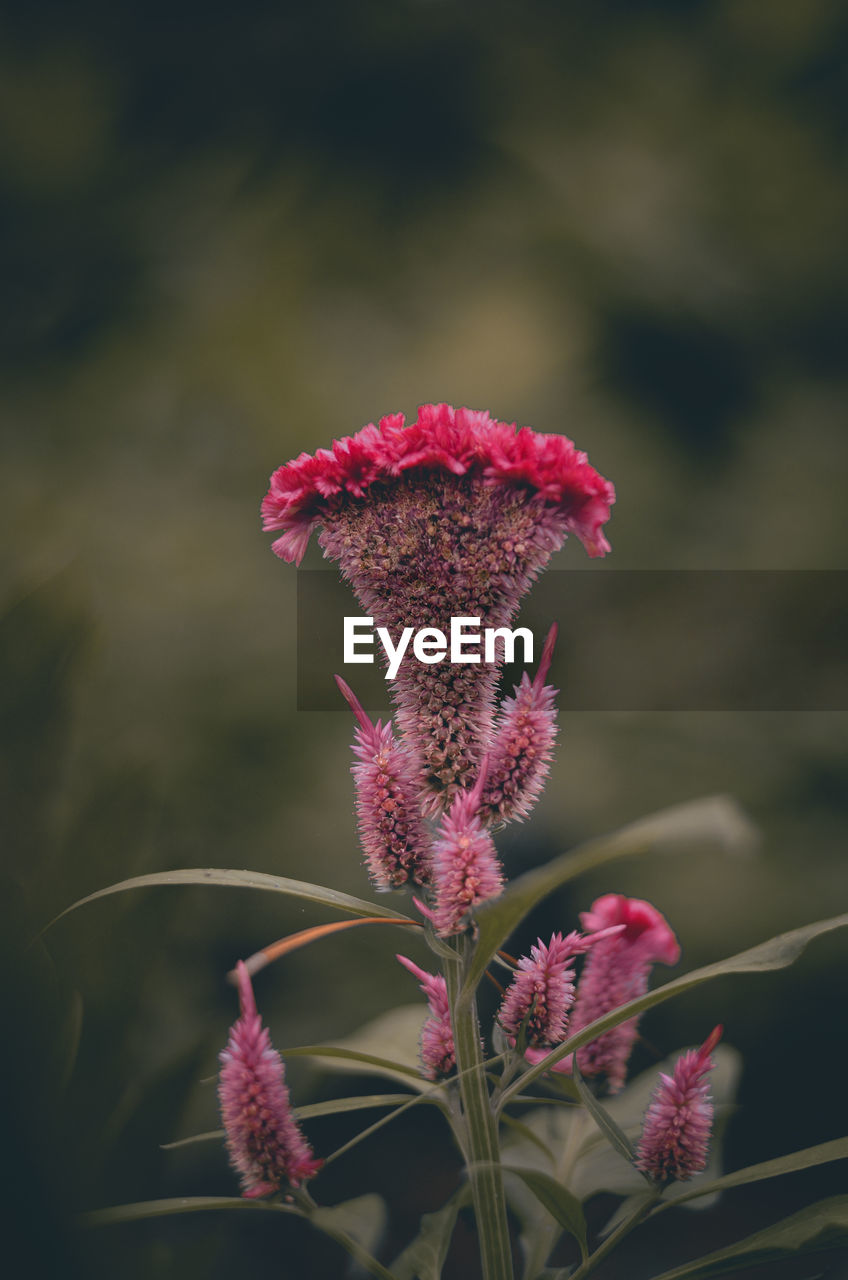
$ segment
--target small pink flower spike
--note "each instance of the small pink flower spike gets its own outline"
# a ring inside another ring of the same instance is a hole
[[[218,1094],[230,1160],[241,1178],[244,1198],[256,1198],[278,1191],[282,1182],[295,1187],[314,1175],[324,1162],[316,1158],[293,1117],[281,1058],[271,1044],[268,1030],[264,1028],[256,1008],[250,977],[244,963],[237,964],[240,1016],[232,1028],[227,1046],[220,1055]]]
[[[501,1005],[498,1020],[505,1033],[514,1041],[524,1024],[527,1046],[551,1048],[565,1039],[568,1013],[574,1000],[574,969],[569,966],[575,956],[592,944],[576,931],[564,936],[555,932],[546,946],[540,938],[529,954],[519,959],[515,974]]]
[[[544,683],[550,667],[558,629],[555,623],[548,633],[537,673],[532,682],[525,671],[513,697],[504,700],[499,710],[494,739],[490,754],[491,763],[483,800],[483,818],[492,821],[523,820],[531,810],[542,790],[547,777],[557,731],[555,700],[557,690]]]
[[[434,1081],[445,1077],[455,1068],[455,1051],[445,979],[442,975],[433,975],[421,969],[406,957],[399,954],[395,957],[417,979],[428,1001],[430,1016],[425,1022],[421,1033],[420,1054],[425,1075]]]
[[[714,1109],[705,1077],[714,1064],[710,1056],[722,1035],[723,1027],[719,1024],[701,1047],[683,1054],[677,1061],[671,1076],[662,1073],[646,1113],[634,1163],[636,1167],[659,1183],[687,1180],[706,1168]]]
[[[624,925],[623,931],[598,941],[586,960],[578,986],[570,1023],[570,1034],[574,1034],[606,1014],[646,992],[651,969],[658,962],[668,965],[676,964],[681,953],[676,936],[661,913],[648,902],[615,894],[609,894],[596,899],[590,911],[581,913],[582,928],[590,932],[605,930],[615,925]],[[631,1018],[601,1035],[578,1051],[578,1066],[586,1077],[606,1073],[611,1093],[619,1091],[625,1082],[627,1064],[637,1032],[638,1018]]]
[[[465,927],[467,912],[480,903],[498,896],[504,887],[502,869],[491,837],[484,827],[478,812],[488,772],[488,759],[484,757],[474,789],[457,793],[448,812],[443,816],[435,838],[432,857],[432,883],[435,895],[433,919],[437,934],[444,937],[458,933]]]
[[[525,1018],[526,1058],[535,1064],[566,1038],[568,1015],[574,1000],[575,988],[573,984],[575,972],[571,965],[576,956],[587,951],[603,939],[623,932],[624,926],[615,926],[599,933],[584,935],[575,930],[564,936],[556,932],[547,946],[539,939],[530,956],[519,958],[516,972],[503,1000],[498,1017],[501,1026],[514,1044]],[[567,1065],[557,1064],[551,1069],[557,1071],[570,1070],[570,1057]]]
[[[336,683],[358,720],[354,750],[359,762],[350,769],[355,779],[360,838],[372,881],[381,891],[397,888],[410,881],[422,885],[429,880],[428,842],[418,801],[421,789],[419,771],[406,749],[394,737],[391,724],[372,723],[354,693],[341,677],[336,676]]]

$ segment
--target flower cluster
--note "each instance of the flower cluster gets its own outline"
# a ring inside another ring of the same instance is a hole
[[[319,544],[351,583],[364,611],[396,639],[405,627],[450,629],[450,617],[480,617],[483,629],[509,626],[530,583],[572,531],[582,540],[590,555],[604,555],[609,548],[602,532],[615,492],[566,437],[542,434],[492,419],[487,413],[438,404],[421,406],[417,420],[406,427],[402,415],[392,415],[312,455],[303,454],[274,473],[262,507],[266,529],[284,531],[273,547],[279,556],[300,563],[312,530],[320,526]],[[499,663],[423,665],[406,653],[392,686],[401,738],[414,762],[430,813],[448,806],[457,791],[473,786],[482,757],[495,749]],[[534,755],[521,762],[505,801],[493,798],[500,778],[492,774],[492,805],[523,814],[533,801],[533,778],[523,802],[518,788],[550,748],[530,743]],[[550,714],[550,698],[538,699],[534,717],[542,723]],[[527,713],[520,697],[517,718]]]

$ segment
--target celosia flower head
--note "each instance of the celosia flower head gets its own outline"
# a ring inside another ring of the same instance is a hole
[[[596,900],[588,912],[581,913],[582,927],[589,932],[598,932],[616,925],[623,925],[623,931],[599,941],[587,958],[579,981],[569,1031],[574,1034],[613,1010],[646,993],[652,966],[658,962],[671,966],[679,960],[680,949],[675,935],[661,913],[649,902],[609,893]],[[617,1092],[624,1084],[627,1064],[637,1032],[638,1018],[631,1018],[604,1033],[578,1051],[578,1064],[582,1074],[590,1076],[606,1074],[611,1092]]]
[[[227,1146],[231,1162],[241,1178],[244,1197],[255,1198],[275,1192],[284,1184],[295,1186],[312,1177],[323,1162],[316,1158],[293,1117],[281,1058],[271,1044],[268,1030],[264,1028],[256,1008],[250,977],[243,961],[237,965],[240,1016],[232,1028],[226,1049],[221,1052],[218,1093]]]
[[[644,1119],[642,1135],[637,1148],[635,1166],[659,1183],[687,1180],[706,1168],[713,1117],[713,1107],[706,1075],[714,1065],[710,1055],[721,1037],[723,1028],[719,1024],[699,1049],[688,1051],[677,1060],[672,1075],[661,1074]]]
[[[274,473],[262,509],[266,529],[284,531],[273,547],[282,558],[300,563],[313,528],[321,527],[319,541],[326,556],[337,561],[367,614],[397,641],[403,628],[435,627],[448,633],[450,617],[480,617],[482,628],[510,625],[524,591],[572,531],[595,557],[610,549],[602,533],[615,492],[568,439],[498,422],[486,413],[436,404],[421,406],[416,422],[404,427],[403,415],[392,415],[312,455],[303,454]],[[401,731],[414,752],[435,806],[449,801],[458,786],[468,788],[491,741],[499,664],[422,664],[407,653],[392,686]]]
[[[358,722],[354,751],[359,760],[352,767],[356,788],[360,838],[371,878],[378,889],[397,888],[408,882],[423,884],[428,880],[428,840],[420,810],[419,799],[421,787],[416,764],[404,746],[395,739],[391,724],[372,723],[354,694],[344,680],[336,676],[337,685],[354,712]]]
[[[417,979],[428,1001],[430,1015],[423,1025],[420,1042],[420,1055],[424,1072],[428,1078],[435,1080],[446,1077],[455,1067],[455,1051],[445,977],[441,975],[433,975],[421,969],[405,956],[399,954],[395,957]]]
[[[554,933],[547,945],[540,939],[531,948],[530,955],[518,959],[516,971],[502,1003],[498,1016],[501,1027],[513,1041],[518,1037],[523,1025],[527,1047],[549,1048],[565,1040],[567,1017],[575,995],[573,959],[593,942],[575,930],[564,937],[561,933]]]
[[[495,723],[488,775],[483,797],[483,816],[497,821],[522,820],[530,811],[541,792],[548,774],[557,730],[554,688],[545,684],[558,631],[555,623],[550,629],[535,678],[531,681],[526,671],[512,697],[503,700]]]
[[[434,906],[430,915],[437,933],[443,938],[460,932],[466,927],[468,912],[477,905],[500,894],[503,887],[502,868],[490,834],[484,826],[479,813],[481,799],[487,776],[487,759],[483,760],[477,782],[472,790],[457,793],[449,810],[442,818],[434,841],[431,864],[431,880],[434,893]]]

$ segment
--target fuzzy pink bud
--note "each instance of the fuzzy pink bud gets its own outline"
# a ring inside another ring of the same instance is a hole
[[[613,1010],[646,993],[652,967],[657,961],[670,966],[679,960],[680,950],[676,937],[662,914],[648,902],[609,893],[596,900],[589,911],[581,914],[582,927],[589,932],[600,932],[618,924],[624,926],[622,931],[599,940],[586,960],[578,986],[570,1023],[572,1035]],[[623,1088],[628,1061],[637,1032],[638,1018],[631,1018],[604,1033],[578,1051],[578,1066],[585,1076],[606,1075],[611,1093]]]
[[[473,790],[457,794],[448,813],[443,816],[437,832],[432,855],[432,883],[435,895],[432,917],[437,933],[443,937],[458,933],[465,927],[467,914],[473,907],[500,894],[503,887],[503,873],[491,836],[484,827],[478,812],[487,774],[487,763],[484,758],[478,780]]]
[[[498,1020],[504,1031],[514,1040],[524,1024],[527,1046],[550,1047],[564,1041],[568,1014],[574,999],[575,988],[573,982],[575,971],[570,965],[575,956],[589,945],[580,933],[573,932],[563,937],[562,933],[554,933],[546,946],[540,938],[529,954],[519,959],[514,977],[501,1005]]]
[[[557,730],[554,700],[557,691],[544,683],[552,660],[557,631],[555,623],[548,633],[536,677],[531,681],[525,672],[511,699],[506,697],[499,710],[490,757],[490,767],[482,802],[483,816],[499,821],[522,820],[529,813],[541,793],[548,774]]]
[[[677,1061],[671,1076],[662,1073],[645,1115],[642,1134],[637,1150],[635,1162],[636,1167],[660,1183],[676,1180],[685,1181],[706,1168],[714,1109],[705,1077],[714,1064],[710,1055],[721,1037],[723,1029],[719,1024],[701,1047],[683,1054]]]
[[[433,975],[421,969],[406,957],[399,954],[395,957],[419,982],[421,989],[427,998],[430,1014],[422,1029],[420,1044],[420,1055],[425,1075],[434,1081],[445,1077],[455,1068],[455,1050],[445,978],[441,975]]]
[[[371,878],[376,887],[383,890],[397,888],[410,881],[421,885],[429,880],[428,857],[428,842],[419,805],[421,787],[418,769],[404,746],[395,739],[391,724],[372,723],[355,695],[343,679],[335,676],[339,689],[351,707],[358,721],[354,751],[359,761],[351,769],[355,779],[360,838]]]
[[[221,1052],[218,1094],[230,1161],[241,1177],[244,1197],[255,1198],[278,1191],[282,1183],[296,1186],[313,1176],[323,1162],[316,1158],[293,1117],[281,1058],[271,1044],[268,1030],[264,1028],[256,1008],[250,977],[244,962],[237,965],[240,1016],[232,1028],[226,1049]]]

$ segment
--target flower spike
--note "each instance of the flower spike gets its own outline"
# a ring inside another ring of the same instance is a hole
[[[723,1027],[718,1025],[701,1047],[683,1054],[677,1061],[671,1076],[662,1073],[645,1115],[642,1134],[634,1162],[637,1168],[662,1184],[672,1180],[685,1181],[706,1168],[714,1109],[705,1077],[714,1064],[710,1056],[722,1035]]]
[[[418,981],[428,1001],[430,1016],[425,1022],[421,1032],[420,1055],[425,1075],[434,1081],[445,1077],[455,1068],[455,1051],[445,977],[441,975],[433,975],[421,969],[405,956],[397,954],[396,958]]]
[[[263,1027],[256,1006],[249,974],[242,961],[236,966],[241,1015],[232,1028],[226,1049],[221,1052],[218,1092],[230,1161],[241,1177],[244,1197],[255,1198],[277,1192],[283,1183],[295,1187],[314,1175],[324,1162],[315,1158],[292,1114],[282,1059],[271,1044],[268,1030]]]
[[[391,724],[372,723],[355,694],[341,677],[335,676],[336,682],[358,721],[354,751],[359,761],[350,768],[355,780],[360,839],[372,881],[381,890],[397,888],[409,881],[423,885],[429,878],[428,842],[419,805],[420,783],[416,766],[404,746],[395,739]]]
[[[548,775],[557,729],[554,701],[557,691],[544,683],[550,667],[558,628],[553,623],[546,639],[538,670],[532,683],[526,671],[514,691],[514,697],[506,698],[500,707],[491,754],[492,761],[483,798],[484,817],[495,821],[524,820],[538,798]]]
[[[474,789],[457,794],[448,813],[443,817],[435,839],[432,858],[432,881],[435,897],[432,918],[437,933],[443,937],[462,932],[469,910],[483,901],[499,896],[503,887],[502,869],[491,836],[484,827],[478,812],[488,772],[488,759],[484,758]]]

